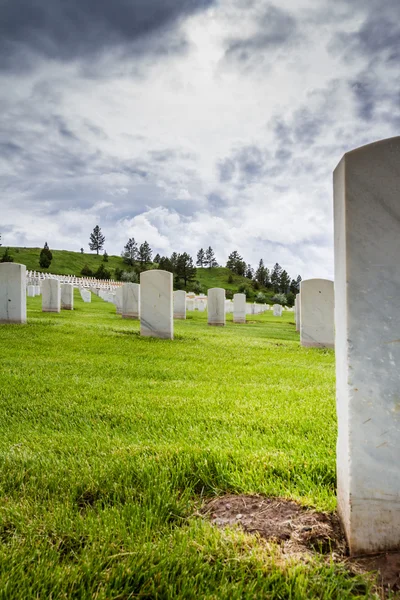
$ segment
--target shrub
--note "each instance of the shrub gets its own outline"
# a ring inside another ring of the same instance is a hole
[[[287,299],[285,294],[280,293],[276,293],[272,298],[272,302],[276,304],[279,304],[283,306],[287,305]]]
[[[137,283],[139,279],[137,273],[134,271],[122,271],[120,275],[120,281],[128,282]]]
[[[255,302],[258,303],[265,303],[266,301],[266,297],[264,293],[260,292],[258,292],[255,297]]]
[[[81,275],[85,277],[89,277],[93,276],[93,272],[92,271],[86,263],[85,265],[81,271]]]
[[[249,286],[246,284],[243,283],[239,286],[238,291],[240,293],[244,293],[246,296],[246,298],[249,298],[251,294],[251,292]]]
[[[107,253],[108,252],[104,251],[103,256],[103,262],[108,262],[109,258]]]
[[[192,286],[190,286],[195,294],[200,294],[204,291],[202,286],[199,281],[195,281],[195,282],[190,285]]]
[[[8,263],[14,262],[14,259],[11,254],[10,256],[9,249],[10,248],[6,248],[4,253],[0,260],[0,263],[5,263],[10,262]]]
[[[233,291],[231,290],[226,290],[225,297],[226,295],[226,299],[233,299]]]
[[[230,273],[228,277],[228,283],[231,284],[232,284],[234,280],[233,277],[232,273]]]
[[[102,263],[94,274],[94,277],[97,279],[106,280],[111,279],[111,274],[104,266]]]

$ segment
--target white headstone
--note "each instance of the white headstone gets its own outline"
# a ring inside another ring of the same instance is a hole
[[[277,317],[281,317],[283,312],[282,306],[278,304],[274,304],[273,307],[273,316]]]
[[[233,323],[246,323],[246,294],[238,293],[233,295],[233,306],[234,304],[233,313]]]
[[[40,285],[36,285],[38,286],[35,286],[35,295],[37,296],[41,295],[41,289]]]
[[[27,316],[26,309],[26,269],[25,265],[14,263],[0,263],[0,323],[26,323]]]
[[[34,297],[36,296],[36,292],[35,287],[34,285],[28,285],[27,288],[27,296],[30,297]]]
[[[80,294],[83,301],[83,302],[87,303],[91,303],[91,291],[85,288],[80,288]]]
[[[334,173],[335,284],[336,378],[338,425],[337,460],[338,508],[352,555],[382,552],[400,548],[400,325],[398,304],[400,295],[400,136],[371,144],[345,154]]]
[[[116,313],[122,315],[123,303],[123,288],[122,286],[115,288],[114,301],[116,308]]]
[[[296,295],[295,304],[295,316],[296,328],[296,332],[300,332],[300,326],[301,320],[300,315],[301,297],[300,293]]]
[[[188,298],[190,297],[186,298],[186,310],[191,312],[195,310],[195,300],[192,298]]]
[[[221,288],[212,288],[208,290],[208,325],[217,326],[225,326],[225,289]]]
[[[61,310],[61,294],[60,283],[58,279],[52,279],[48,278],[43,281],[42,286],[42,312],[55,312],[59,313]]]
[[[174,318],[183,320],[186,319],[186,292],[183,290],[178,290],[173,293],[173,302]]]
[[[125,283],[122,287],[122,317],[128,319],[139,319],[140,315],[140,285],[136,283]]]
[[[300,342],[302,346],[309,347],[321,347],[334,348],[334,286],[333,281],[322,279],[311,279],[302,281],[300,285],[301,294],[300,301],[300,313],[301,317],[300,334]]]
[[[64,283],[65,284],[61,284],[61,308],[64,310],[73,310],[74,298],[74,288],[72,284]]]
[[[161,270],[150,270],[140,274],[141,296],[140,325],[140,332],[141,336],[154,337],[168,339],[173,339],[173,277],[172,273]]]

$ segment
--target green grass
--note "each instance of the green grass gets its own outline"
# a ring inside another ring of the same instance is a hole
[[[234,325],[230,319],[225,328],[207,327],[205,313],[190,313],[186,322],[175,321],[175,341],[139,338],[139,322],[121,320],[113,306],[93,296],[92,304],[84,304],[76,292],[74,312],[42,314],[39,298],[28,298],[28,325],[0,327],[1,366],[0,371],[1,474],[0,479],[0,599],[131,599],[249,599],[372,598],[368,582],[349,575],[343,567],[315,559],[307,563],[284,562],[277,553],[256,538],[235,530],[219,531],[196,513],[207,499],[223,493],[258,493],[295,499],[305,505],[328,511],[335,509],[335,456],[334,357],[332,351],[300,348],[290,312],[277,319],[268,313],[252,317],[248,325]]]

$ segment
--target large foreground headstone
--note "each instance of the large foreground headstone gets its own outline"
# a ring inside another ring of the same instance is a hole
[[[334,173],[335,283],[336,366],[338,429],[337,456],[338,507],[352,554],[373,553],[400,548],[400,327],[399,308],[400,286],[400,136],[365,146],[344,155]]]
[[[233,323],[246,323],[246,294],[238,293],[233,295]]]
[[[61,284],[61,308],[64,310],[73,310],[74,298],[74,288],[72,284],[70,284],[64,283],[66,284]]]
[[[300,300],[300,342],[302,346],[309,347],[319,347],[334,348],[334,286],[333,281],[322,279],[310,279],[302,281],[300,287],[301,291]]]
[[[60,281],[56,279],[45,279],[42,284],[42,312],[55,312],[59,313],[61,310],[61,294]]]
[[[139,319],[140,313],[140,285],[136,283],[125,283],[122,287],[122,317],[128,319]]]
[[[25,265],[14,263],[0,263],[0,323],[26,323],[26,269]]]
[[[208,290],[208,325],[217,326],[225,326],[225,289],[221,288],[212,288]]]
[[[168,339],[173,339],[173,274],[162,270],[152,270],[141,273],[140,277],[141,293],[140,328],[140,332],[141,336],[154,337]]]
[[[274,304],[273,307],[273,316],[280,317],[282,316],[283,310],[282,306],[278,304]]]
[[[183,290],[178,290],[173,293],[173,304],[174,318],[183,320],[186,319],[186,292]]]

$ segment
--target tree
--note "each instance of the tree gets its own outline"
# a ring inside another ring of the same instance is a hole
[[[202,248],[198,251],[197,256],[196,265],[202,268],[203,268],[206,263],[206,259],[205,254],[206,254],[203,248]]]
[[[44,245],[44,246],[40,253],[39,260],[39,264],[41,268],[45,268],[45,269],[49,268],[50,265],[53,257],[52,253],[49,248],[49,247],[46,241]]]
[[[244,293],[246,296],[246,298],[249,298],[251,294],[251,291],[249,286],[245,283],[244,283],[239,286],[238,291],[240,293]]]
[[[205,263],[210,269],[218,266],[213,249],[209,246],[205,254]]]
[[[106,251],[104,251],[103,256],[103,262],[108,262],[109,258],[109,257]]]
[[[285,294],[281,293],[276,293],[272,298],[272,302],[276,303],[274,304],[279,304],[283,306],[287,305],[287,299]]]
[[[107,280],[111,279],[111,273],[105,268],[103,263],[101,263],[99,267],[95,273],[94,272],[94,276],[96,279]]]
[[[276,263],[272,271],[270,280],[273,288],[275,292],[279,293],[280,291],[281,275],[283,270],[281,266],[277,263]]]
[[[174,267],[171,261],[168,257],[161,257],[158,264],[160,270],[168,271],[169,272],[174,273]]]
[[[290,290],[290,278],[286,270],[283,270],[281,274],[280,281],[280,289],[281,293],[287,294]]]
[[[90,235],[90,239],[89,246],[90,250],[95,250],[98,256],[100,250],[102,250],[106,239],[104,235],[102,234],[101,229],[97,224]]]
[[[195,280],[197,270],[194,264],[191,256],[185,252],[178,255],[176,270],[177,279],[182,279],[184,282],[185,288],[188,283]]]
[[[10,262],[8,263],[14,262],[14,258],[13,257],[9,252],[9,248],[6,248],[5,251],[0,260],[0,263],[5,263]]]
[[[81,248],[80,250],[81,254],[84,254],[84,248]]]
[[[2,246],[1,242],[0,244],[0,248]],[[0,235],[0,241],[1,239],[1,233]]]
[[[122,271],[120,275],[120,281],[135,283],[138,283],[139,278],[138,277],[137,273],[134,271]]]
[[[179,255],[177,254],[179,253],[173,252],[170,258],[170,261],[173,268],[173,270],[172,272],[176,273]]]
[[[135,261],[138,259],[138,249],[137,244],[134,238],[129,238],[129,239],[125,246],[124,245],[124,250],[121,255],[123,259],[124,262],[129,265],[133,266]]]
[[[154,263],[159,264],[161,257],[159,253],[157,253],[154,258],[153,261]]]
[[[262,286],[265,286],[266,277],[266,273],[267,269],[264,265],[263,259],[260,259],[258,267],[255,273],[255,278],[258,283]]]
[[[246,272],[246,264],[241,255],[235,250],[229,255],[228,260],[225,266],[237,275],[244,276]]]
[[[299,275],[296,279],[292,279],[291,283],[290,284],[290,291],[295,295],[299,293],[300,291],[300,284],[302,280],[301,276]]]
[[[151,263],[152,259],[152,251],[150,246],[146,240],[145,242],[140,245],[138,253],[138,259],[141,265],[145,267],[146,267],[148,263]]]
[[[251,280],[252,280],[254,276],[254,271],[251,265],[249,263],[246,268],[246,272],[245,277]]]
[[[81,271],[81,275],[84,277],[89,277],[93,276],[93,273],[89,266],[86,264],[85,264]]]

